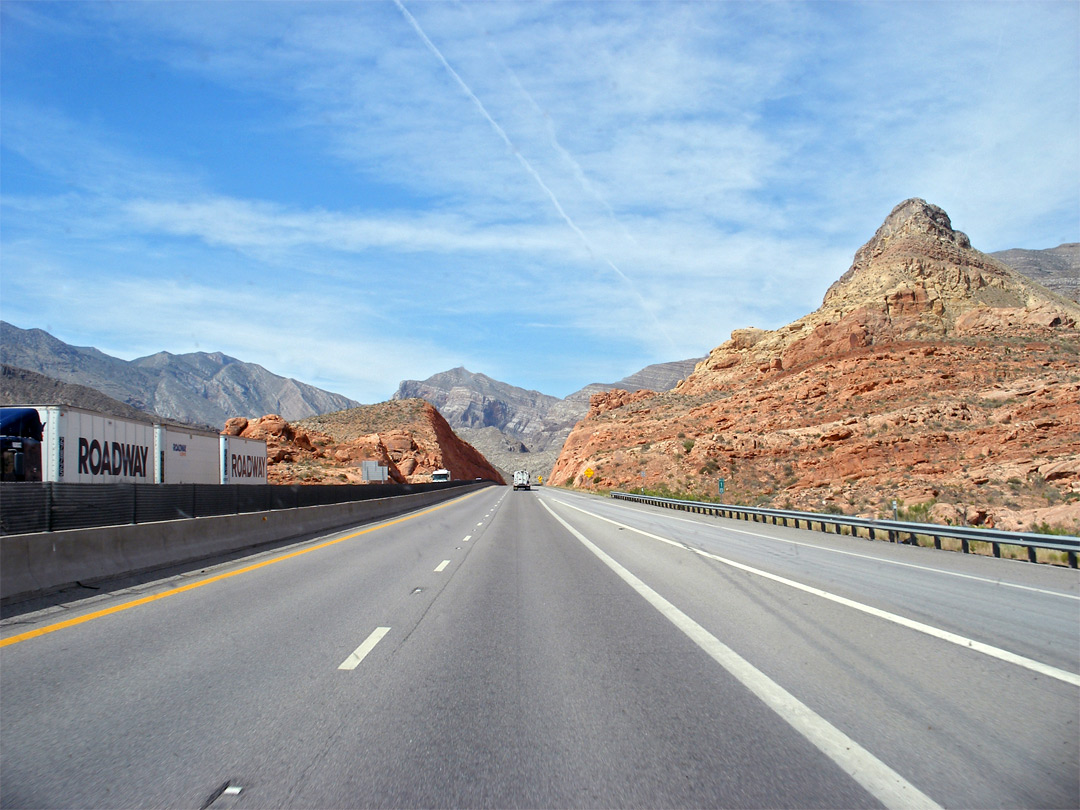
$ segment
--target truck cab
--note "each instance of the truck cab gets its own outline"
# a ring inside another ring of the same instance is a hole
[[[41,447],[44,429],[38,410],[31,408],[3,408],[0,412],[0,480],[9,481],[42,481]]]

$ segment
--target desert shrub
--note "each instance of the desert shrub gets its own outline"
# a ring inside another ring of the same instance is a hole
[[[1048,535],[1063,536],[1076,536],[1080,533],[1080,529],[1076,528],[1071,529],[1061,524],[1052,524],[1045,521],[1034,525],[1030,528],[1030,532]]]
[[[901,521],[926,523],[931,522],[929,514],[936,501],[923,502],[925,503],[914,504],[909,507],[905,506],[901,506],[898,510],[898,516]]]

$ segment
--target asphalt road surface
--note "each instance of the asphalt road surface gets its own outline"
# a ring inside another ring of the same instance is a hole
[[[1076,571],[667,511],[553,490],[514,491],[492,487],[413,514],[127,588],[102,589],[95,597],[7,613],[0,632],[0,805],[11,808],[536,807],[1080,807],[1080,580]]]

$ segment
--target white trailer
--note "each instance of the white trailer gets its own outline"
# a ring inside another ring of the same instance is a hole
[[[519,489],[531,490],[530,473],[526,470],[519,470],[514,472],[514,480],[513,487],[515,491]]]
[[[220,439],[221,464],[220,473],[220,484],[267,484],[267,457],[265,441],[221,434]]]
[[[267,484],[267,455],[265,441],[223,435],[193,428],[125,419],[65,405],[24,405],[3,408],[4,413],[36,411],[41,424],[40,464],[26,460],[30,443],[24,436],[5,436],[5,454],[11,443],[12,464],[7,464],[6,454],[3,479],[69,483],[146,483]],[[15,453],[20,452],[24,474],[15,476]]]
[[[189,483],[202,484],[221,484],[220,437],[218,433],[170,425],[156,425],[155,430],[155,457],[157,464],[156,482],[171,484]]]
[[[37,411],[43,427],[41,446],[41,480],[49,482],[80,483],[116,483],[121,482],[154,483],[156,469],[154,424],[112,417],[86,410],[67,406],[20,406]]]

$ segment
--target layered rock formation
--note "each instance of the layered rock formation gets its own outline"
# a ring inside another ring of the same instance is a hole
[[[536,476],[547,477],[558,456],[559,451],[574,425],[588,412],[589,397],[595,393],[617,388],[633,390],[644,388],[665,391],[673,387],[692,371],[699,359],[654,364],[616,383],[593,383],[563,399],[507,384],[461,367],[434,375],[425,381],[403,380],[393,399],[421,398],[435,405],[457,433],[483,452],[486,457],[508,477],[516,469],[529,469]]]
[[[548,411],[559,400],[555,397],[503,383],[484,375],[471,372],[462,367],[436,374],[423,381],[406,380],[400,383],[393,400],[420,398],[432,403],[454,428],[479,428],[492,427],[540,449],[545,448],[545,418]]]
[[[728,499],[816,510],[826,508],[863,513],[886,512],[894,497],[903,504],[933,504],[939,516],[1016,528],[1049,519],[1039,509],[1053,508],[1056,522],[1080,521],[1080,307],[973,249],[965,235],[953,229],[946,212],[921,200],[908,200],[895,208],[872,239],[858,251],[851,267],[829,290],[820,309],[779,330],[738,329],[676,389],[664,394],[609,392],[593,396],[589,413],[569,437],[552,474],[552,482],[603,488],[656,487],[700,496],[717,493],[717,478],[725,477]]]
[[[421,400],[411,399],[360,407],[290,423],[278,415],[269,415],[253,420],[238,418],[228,420],[223,433],[266,440],[268,456],[268,478],[271,483],[362,483],[361,462],[374,460],[387,467],[391,480],[400,483],[430,482],[434,470],[447,469],[455,480],[489,479],[504,484],[502,476],[476,449],[456,436],[446,421],[433,406]]]
[[[1080,243],[1063,243],[1055,248],[1041,250],[1013,249],[995,252],[990,255],[1026,276],[1064,297],[1080,303]]]

